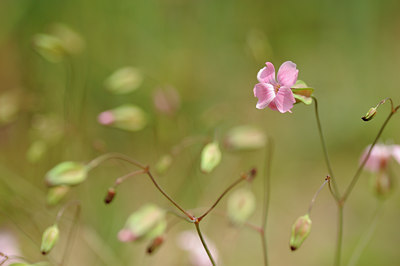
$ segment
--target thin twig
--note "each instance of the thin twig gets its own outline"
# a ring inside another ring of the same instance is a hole
[[[213,266],[216,266],[216,264],[214,259],[210,251],[202,234],[200,228],[198,219],[194,224],[197,232],[199,236],[203,246]]]

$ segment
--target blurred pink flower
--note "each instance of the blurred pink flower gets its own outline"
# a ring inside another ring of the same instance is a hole
[[[260,83],[256,84],[253,90],[254,96],[258,98],[258,102],[255,108],[263,109],[267,106],[273,110],[277,110],[282,113],[289,111],[290,113],[295,101],[291,87],[296,83],[298,75],[298,71],[296,68],[296,64],[290,61],[286,61],[280,67],[277,75],[277,79],[275,79],[275,69],[273,64],[269,62],[266,62],[266,67],[262,68],[257,74],[257,78]]]
[[[208,256],[197,234],[191,231],[183,231],[178,237],[177,241],[180,248],[189,252],[190,265],[195,266],[210,266],[212,265]],[[214,243],[205,237],[208,246],[217,264],[218,264],[218,253]]]
[[[365,165],[365,167],[368,171],[373,172],[378,172],[387,168],[388,163],[392,156],[399,164],[400,162],[400,145],[394,145],[376,144],[373,148],[369,157]],[[360,161],[361,162],[366,158],[369,148],[370,150],[370,144],[364,151]]]

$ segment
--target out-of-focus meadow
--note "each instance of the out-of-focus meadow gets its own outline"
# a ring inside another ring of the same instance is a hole
[[[137,176],[120,187],[113,203],[105,206],[103,200],[107,190],[117,178],[135,169],[131,165],[111,160],[92,171],[85,182],[73,188],[60,206],[46,207],[46,188],[44,177],[47,171],[62,161],[88,161],[106,152],[121,152],[151,166],[187,137],[201,139],[175,155],[171,167],[165,174],[155,175],[160,184],[185,208],[199,212],[211,204],[222,191],[243,172],[255,166],[260,173],[250,186],[257,196],[257,210],[249,220],[258,224],[262,214],[263,173],[265,162],[265,150],[233,152],[222,146],[222,162],[210,175],[200,172],[200,153],[206,139],[223,141],[226,134],[233,126],[255,125],[274,139],[275,151],[272,166],[271,199],[267,233],[270,265],[330,265],[333,261],[336,236],[336,204],[326,188],[319,195],[312,213],[313,227],[309,237],[298,251],[291,252],[288,244],[291,226],[297,217],[304,214],[313,195],[327,174],[315,120],[314,107],[298,103],[291,112],[283,114],[269,109],[257,110],[253,92],[257,71],[269,60],[278,68],[283,61],[292,60],[299,68],[299,78],[315,89],[314,95],[318,98],[322,123],[336,178],[341,191],[347,186],[358,165],[361,152],[373,140],[390,109],[388,104],[381,107],[374,120],[366,124],[360,118],[383,98],[392,97],[395,103],[399,103],[400,27],[400,2],[387,0],[381,1],[283,1],[139,0],[99,1],[1,0],[0,6],[0,245],[7,238],[5,246],[33,262],[44,260],[39,250],[42,232],[53,223],[60,207],[68,201],[79,200],[82,206],[73,245],[66,248],[68,232],[72,224],[74,209],[67,211],[60,224],[61,234],[60,242],[49,255],[51,262],[58,262],[68,252],[68,265],[189,265],[189,255],[179,247],[178,239],[180,232],[194,229],[189,223],[179,222],[168,231],[165,243],[153,256],[146,255],[147,242],[121,243],[116,236],[130,214],[144,204],[151,202],[168,209],[174,208],[155,188],[146,176]],[[222,216],[210,214],[202,225],[203,232],[216,244],[222,265],[263,265],[259,235],[245,227],[233,227]],[[398,253],[400,209],[400,193],[397,187],[386,201],[376,229],[362,255],[358,265],[398,265],[400,258]],[[343,255],[343,266],[348,262],[355,247],[370,221],[378,201],[369,188],[369,175],[364,171],[345,208]],[[34,50],[36,34],[51,34],[60,23],[76,32],[72,39],[78,47],[66,57],[51,62]],[[146,112],[144,129],[129,131],[98,124],[98,114],[124,104],[134,104]],[[139,76],[134,78],[138,88],[130,93],[120,94],[107,90],[107,80],[113,72],[123,67],[133,67]],[[399,119],[396,115],[383,133],[382,140],[400,144]],[[222,212],[226,207],[226,199],[216,208]],[[400,173],[400,167],[394,164],[393,173]],[[163,98],[159,90],[172,93]]]

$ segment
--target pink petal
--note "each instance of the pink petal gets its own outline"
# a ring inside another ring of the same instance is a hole
[[[272,101],[268,106],[271,110],[278,111],[275,101]]]
[[[392,145],[392,155],[395,160],[400,164],[400,145]]]
[[[262,109],[269,105],[274,99],[276,97],[275,93],[274,88],[271,84],[263,83],[259,83],[257,84],[256,84],[253,90],[254,94],[254,96],[258,98],[258,102],[256,106],[257,109]]]
[[[289,88],[285,87],[281,87],[276,95],[276,97],[274,101],[278,110],[282,113],[284,113],[288,111],[290,112],[290,110],[295,102],[295,101],[292,90]]]
[[[119,231],[118,236],[119,241],[124,242],[129,242],[133,241],[137,239],[135,235],[128,229],[123,229]]]
[[[257,75],[257,80],[258,78],[259,82],[264,83],[276,84],[275,77],[275,69],[273,64],[269,62],[266,62],[266,67],[263,68],[259,71]]]
[[[287,61],[283,63],[279,69],[277,77],[278,83],[282,85],[283,86],[290,88],[296,83],[298,75],[298,71],[296,68],[296,64],[290,61]]]
[[[368,159],[365,165],[365,169],[371,172],[377,172],[382,169],[383,169],[387,166],[387,162],[389,161],[391,153],[387,146],[383,144],[376,144],[372,150]],[[367,155],[370,148],[370,144],[364,151],[362,156],[361,157],[360,163],[365,159]]]

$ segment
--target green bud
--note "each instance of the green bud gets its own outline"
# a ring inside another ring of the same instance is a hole
[[[376,107],[372,107],[374,108],[370,108],[366,115],[362,117],[362,120],[367,121],[373,120],[371,119],[376,115],[377,109]]]
[[[154,238],[150,244],[147,248],[147,253],[149,254],[153,254],[154,252],[154,251],[158,250],[158,249],[164,242],[164,237],[160,236],[159,236],[155,238]]]
[[[292,228],[292,232],[290,240],[290,247],[292,251],[294,251],[298,249],[306,238],[307,238],[311,230],[311,226],[312,222],[308,214],[299,217],[293,225]]]
[[[78,33],[73,30],[68,26],[64,24],[57,23],[57,24],[52,25],[51,29],[50,30],[52,35],[56,37],[61,40],[61,42],[66,52],[71,55],[78,54],[82,51],[85,45],[85,44],[82,38]]]
[[[44,255],[48,254],[57,242],[59,237],[59,230],[57,225],[55,223],[55,225],[48,227],[43,234],[42,237],[41,249],[40,249],[42,254]]]
[[[114,109],[102,112],[98,117],[98,120],[100,124],[129,131],[138,131],[144,128],[147,124],[147,116],[145,112],[140,108],[136,106],[132,105],[123,105]]]
[[[220,163],[221,159],[221,153],[218,142],[212,142],[210,143],[209,143],[203,148],[201,156],[201,171],[205,173],[209,173]]]
[[[132,92],[139,88],[143,81],[142,75],[138,69],[131,67],[125,67],[117,70],[113,73],[106,79],[105,84],[106,89],[115,94],[126,94]]]
[[[225,139],[225,145],[229,148],[233,150],[247,150],[258,149],[264,147],[266,143],[266,135],[260,130],[254,127],[247,125],[238,126],[230,130],[227,135]]]
[[[88,168],[82,163],[74,162],[66,161],[68,162],[63,162],[57,165],[48,172],[45,177],[47,185],[51,187],[56,186],[64,185],[71,186],[77,185],[83,182],[87,177]]]
[[[157,172],[157,173],[162,174],[166,172],[172,163],[173,159],[171,155],[167,154],[160,158],[156,164],[155,168]]]
[[[61,62],[66,54],[66,51],[63,45],[62,40],[54,36],[46,34],[37,34],[34,38],[33,40],[34,48],[42,57],[49,61],[53,63]]]
[[[47,204],[51,206],[57,205],[66,195],[70,190],[70,187],[68,186],[60,185],[62,186],[57,186],[49,188],[46,199]]]
[[[44,154],[46,153],[47,149],[47,143],[42,140],[37,140],[33,142],[32,142],[29,148],[28,149],[26,156],[29,162],[34,163],[35,163],[41,160]]]
[[[146,204],[137,211],[130,215],[128,219],[124,228],[119,232],[118,237],[120,241],[124,242],[128,242],[137,240],[142,239],[153,239],[163,234],[166,230],[167,224],[165,217],[165,211],[153,204]]]
[[[232,223],[237,225],[241,225],[245,223],[248,219],[254,212],[256,205],[256,200],[254,194],[250,190],[244,189],[240,189],[233,192],[229,198],[227,203],[228,209],[228,216]]]

